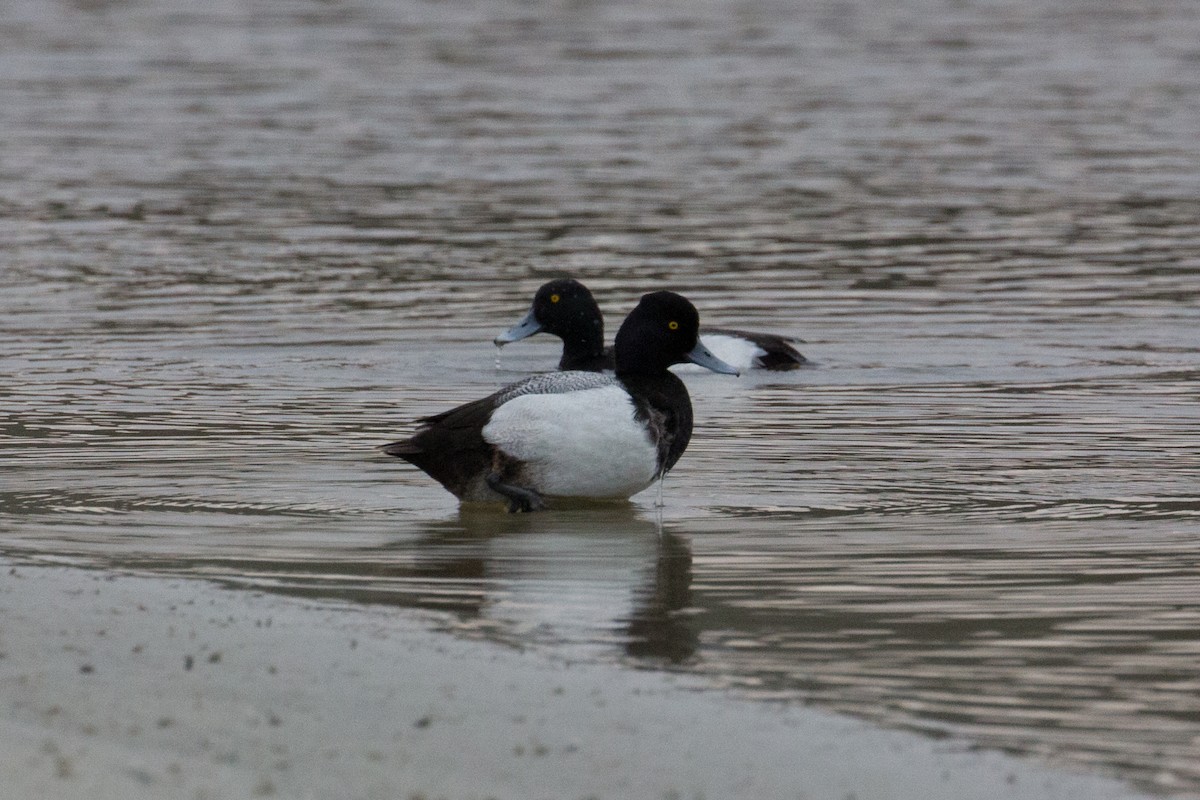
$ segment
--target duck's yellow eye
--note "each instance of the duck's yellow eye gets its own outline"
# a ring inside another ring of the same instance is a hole
[[[560,296],[557,294],[552,294],[549,299],[551,303],[558,303],[560,300]]]
[[[677,321],[670,321],[668,324],[668,328],[673,331],[678,329],[679,325]]]

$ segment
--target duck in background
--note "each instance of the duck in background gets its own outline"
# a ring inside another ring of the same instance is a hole
[[[498,347],[543,332],[558,336],[563,342],[563,349],[558,368],[562,370],[582,370],[595,372],[615,369],[613,348],[604,346],[602,314],[591,292],[577,280],[566,278],[545,283],[536,293],[531,309],[520,322],[493,340]],[[706,347],[723,361],[740,369],[762,369],[778,371],[797,369],[808,360],[792,346],[796,340],[775,335],[722,328],[699,328],[699,336]]]
[[[692,363],[720,373],[737,375],[739,371],[717,358],[698,340],[699,320],[695,307],[680,295],[665,291],[646,294],[622,324],[615,341],[615,374],[580,371],[545,373],[516,382],[487,397],[421,420],[421,426],[410,438],[381,447],[383,453],[400,457],[427,473],[462,501],[507,501],[510,512],[541,510],[547,497],[627,499],[665,475],[681,457],[692,435],[693,414],[689,394],[682,381],[667,369],[673,364]]]

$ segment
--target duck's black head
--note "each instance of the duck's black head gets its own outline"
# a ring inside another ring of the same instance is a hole
[[[566,278],[549,282],[540,287],[534,298],[532,311],[541,323],[544,331],[565,339],[573,335],[580,335],[585,328],[592,332],[598,340],[603,340],[603,321],[599,307],[590,291],[581,283],[573,279]]]
[[[585,351],[590,355],[598,355],[603,349],[603,319],[599,308],[592,294],[584,285],[573,279],[565,278],[546,283],[537,291],[530,311],[518,324],[496,338],[495,344],[500,345],[526,338],[540,332],[546,332],[561,338],[567,345]]]
[[[718,359],[698,341],[699,316],[694,306],[682,296],[667,290],[644,295],[637,306],[627,317],[618,332],[615,343],[616,367],[618,374],[657,374],[666,371],[669,366],[680,363],[695,363],[717,372],[737,375],[738,370]]]

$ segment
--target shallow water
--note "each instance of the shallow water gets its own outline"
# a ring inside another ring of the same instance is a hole
[[[1104,771],[1173,795],[1200,794],[1200,171],[1200,10],[1192,3],[1005,3],[791,4],[287,4],[79,2],[16,4],[0,23],[0,239],[4,244],[0,324],[0,530],[6,557],[191,575],[300,596],[432,610],[446,628],[580,658],[697,672],[752,696],[810,702],[883,722]],[[704,321],[799,335],[814,366],[788,374],[688,375],[698,427],[656,510],[654,489],[626,504],[521,517],[464,509],[423,474],[373,451],[428,414],[555,363],[554,345],[537,340],[494,351],[490,338],[519,318],[541,281],[565,270],[588,282],[614,325],[643,290],[676,287],[698,304]]]

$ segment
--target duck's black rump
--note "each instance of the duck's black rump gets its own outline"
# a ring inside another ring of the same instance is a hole
[[[482,431],[498,404],[501,391],[490,396],[420,420],[421,426],[413,436],[381,447],[383,453],[401,458],[427,473],[453,494],[461,499],[472,491],[481,478],[492,469],[495,448],[483,439]]]

